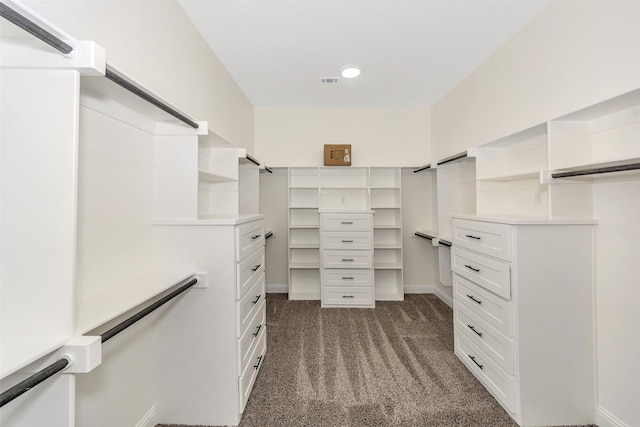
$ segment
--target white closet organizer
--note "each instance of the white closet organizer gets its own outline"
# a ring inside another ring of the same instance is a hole
[[[289,299],[321,299],[320,210],[327,211],[349,213],[373,211],[373,238],[375,281],[375,300],[403,300],[401,184],[400,168],[392,167],[369,168],[365,167],[290,167],[289,175]]]
[[[455,354],[496,398],[518,424],[525,426],[544,425],[581,425],[593,422],[594,395],[592,254],[593,250],[593,221],[506,218],[454,215],[452,261],[454,288],[454,330]]]
[[[321,307],[367,307],[371,308],[375,306],[374,294],[373,253],[372,213],[320,212],[321,230],[321,261],[322,265],[321,274]]]
[[[266,353],[265,244],[262,215],[240,214],[191,221],[158,223],[154,226],[154,240],[158,248],[157,257],[163,261],[168,274],[180,274],[186,261],[207,276],[208,287],[191,294],[176,303],[158,321],[158,334],[169,339],[160,339],[158,345],[159,382],[158,387],[158,419],[165,423],[183,423],[197,425],[238,425]]]

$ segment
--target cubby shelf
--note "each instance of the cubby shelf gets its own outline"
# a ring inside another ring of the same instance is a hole
[[[401,169],[396,167],[290,167],[288,171],[289,185],[289,298],[294,299],[320,298],[320,287],[319,270],[317,274],[308,272],[316,268],[315,264],[303,266],[308,273],[300,274],[300,263],[294,259],[291,250],[317,248],[316,240],[319,236],[308,234],[302,236],[302,232],[314,232],[319,229],[319,220],[320,212],[367,212],[375,208],[373,219],[374,234],[377,240],[374,244],[374,254],[379,251],[390,250],[398,252],[394,256],[401,260],[402,254]],[[375,286],[381,286],[386,290],[380,295],[385,295],[384,299],[402,299],[403,294],[402,275],[402,262],[393,264],[398,271],[392,275],[384,274],[375,278]]]

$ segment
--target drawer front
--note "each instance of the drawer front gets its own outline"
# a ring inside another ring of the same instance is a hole
[[[371,251],[338,251],[322,250],[323,262],[323,267],[328,268],[339,268],[343,269],[348,268],[372,268],[372,255]]]
[[[502,224],[458,219],[454,219],[452,223],[453,225],[453,245],[469,249],[507,261],[512,261],[512,227],[506,224]]]
[[[354,249],[363,250],[372,249],[372,237],[371,232],[323,232],[322,237],[322,245],[323,249],[335,249],[339,250],[350,249]]]
[[[323,289],[323,295],[322,306],[374,306],[374,300],[373,287],[328,287]]]
[[[487,354],[497,364],[510,375],[514,375],[514,345],[513,340],[507,337],[473,314],[461,304],[454,302],[454,320],[457,327],[466,334],[467,338]]]
[[[263,220],[257,220],[237,226],[236,229],[236,261],[241,261],[264,245]]]
[[[266,334],[262,334],[258,342],[250,356],[248,364],[239,379],[238,378],[239,384],[240,414],[244,411],[245,406],[249,397],[256,378],[261,367],[265,356],[267,347]]]
[[[372,214],[321,214],[322,228],[323,231],[371,231],[372,227]]]
[[[373,286],[373,272],[369,269],[364,269],[360,270],[356,269],[332,269],[323,271],[323,286],[371,287]]]
[[[477,316],[509,337],[513,337],[513,307],[511,302],[503,299],[471,282],[458,274],[453,274],[453,290],[454,304],[457,302],[463,304]]]
[[[265,270],[265,251],[263,246],[258,251],[248,257],[237,265],[237,278],[238,282],[237,287],[237,293],[236,298],[240,299],[251,287]]]
[[[248,327],[238,341],[238,375],[242,374],[245,370],[250,360],[250,357],[256,345],[260,339],[266,332],[266,312],[265,308],[266,304],[265,300],[263,299],[257,311],[249,323]]]
[[[510,276],[510,267],[509,265],[460,248],[454,247],[452,250],[452,270],[457,273],[501,297],[509,300],[511,295]]]
[[[237,329],[237,337],[241,337],[250,325],[250,321],[261,306],[261,302],[265,299],[265,277],[263,273],[250,290],[245,294],[241,300],[237,302],[238,306],[237,314],[238,318],[236,323]]]
[[[510,412],[515,413],[515,378],[507,374],[483,352],[475,345],[457,328],[454,331],[455,354],[483,384]]]

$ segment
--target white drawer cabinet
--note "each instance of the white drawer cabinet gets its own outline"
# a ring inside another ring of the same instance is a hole
[[[373,282],[373,250],[372,213],[320,213],[321,235],[321,307],[371,307],[375,306]]]
[[[502,219],[464,216],[453,217],[453,243],[451,264],[453,275],[455,354],[497,399],[520,426],[590,424],[594,422],[594,379],[592,299],[592,261],[593,227],[588,221],[529,219]]]
[[[162,248],[161,259],[166,260],[161,267],[177,274],[185,270],[206,273],[206,288],[190,290],[169,307],[158,319],[159,334],[173,338],[159,341],[158,366],[164,372],[179,372],[180,375],[164,375],[159,386],[159,418],[163,423],[197,425],[238,425],[265,356],[267,346],[266,335],[266,316],[263,221],[261,215],[246,215],[235,218],[225,217],[218,219],[200,220],[190,224],[174,224],[153,227],[156,246]]]

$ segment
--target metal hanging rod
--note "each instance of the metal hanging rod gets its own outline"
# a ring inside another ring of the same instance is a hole
[[[274,233],[270,231],[265,234],[265,239],[267,239],[273,236],[274,234]]]
[[[7,5],[3,3],[0,3],[0,16],[44,42],[60,52],[64,54],[69,54],[75,49],[70,45],[42,27],[11,8]]]
[[[273,173],[273,171],[269,168],[265,166],[265,170],[270,173]]]
[[[192,278],[178,288],[144,309],[100,335],[102,344],[127,328],[143,318],[158,308],[193,286],[198,283],[198,278]]]
[[[439,243],[442,245],[449,247],[453,246],[452,245],[452,243],[448,241],[443,239],[439,239]]]
[[[438,162],[437,161],[437,165],[440,165],[462,159],[467,157],[467,151],[460,153],[446,158]]]
[[[640,169],[640,163],[633,163],[631,164],[596,168],[586,169],[574,171],[553,173],[551,174],[552,178],[559,178],[589,175],[607,173],[626,171],[632,170],[636,170]]]
[[[417,173],[422,171],[427,170],[431,168],[431,165],[429,164],[424,166],[423,166],[414,170],[413,173]]]
[[[146,101],[162,110],[191,127],[195,129],[199,128],[198,123],[176,110],[138,86],[119,73],[107,64],[106,67],[105,77],[115,83]]]
[[[260,162],[259,161],[248,154],[246,155],[246,159],[253,163],[254,164],[258,166],[260,166]]]
[[[434,236],[431,236],[424,233],[419,232],[415,232],[414,235],[415,235],[422,238],[433,241]]]
[[[52,376],[66,368],[70,363],[69,359],[63,357],[55,362],[34,374],[0,394],[0,407],[2,407]]]

